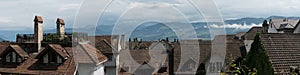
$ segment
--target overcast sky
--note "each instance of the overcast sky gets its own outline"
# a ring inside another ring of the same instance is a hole
[[[82,3],[84,3],[84,0],[2,0],[0,2],[0,9],[2,10],[0,13],[0,26],[1,30],[16,30],[33,29],[33,19],[35,15],[39,15],[43,16],[44,22],[44,29],[54,29],[56,25],[55,24],[56,18],[61,18],[65,19],[67,27],[72,27],[78,11],[80,8]],[[173,21],[175,22],[181,19],[176,19],[178,14],[169,11],[175,8],[179,10],[188,20],[192,22],[197,21],[203,21],[203,18],[201,14],[199,15],[197,10],[187,1],[183,0],[123,0],[114,0],[107,8],[100,19],[98,24],[114,24],[119,17],[120,17],[122,13],[127,12],[137,12],[139,13],[129,15],[126,19],[129,21],[133,19],[138,19],[136,18],[142,19],[142,17],[135,17],[138,14],[148,13],[142,11],[149,10],[154,10],[151,12],[157,12],[162,14],[154,14],[150,16],[158,18],[163,16],[171,19],[167,20],[171,22]],[[299,16],[300,12],[300,0],[215,0],[215,2],[218,7],[219,12],[224,19],[234,19],[244,17],[260,17],[265,18],[269,16],[275,15],[282,16]],[[86,16],[93,17],[99,17],[92,14],[85,14]],[[88,22],[89,20],[88,18],[82,20]],[[94,1],[99,2],[99,6],[104,4],[98,1]],[[86,6],[85,9],[89,9]],[[86,1],[92,1],[90,0],[85,0]],[[209,5],[207,8],[210,9]],[[205,4],[205,0],[203,3]],[[89,8],[93,8],[92,6]],[[129,11],[134,10],[135,11]]]

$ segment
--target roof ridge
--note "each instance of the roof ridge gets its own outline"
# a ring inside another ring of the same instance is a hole
[[[110,46],[113,50],[111,51],[118,53],[118,49],[114,48],[113,46],[108,43],[106,39],[101,40],[104,41],[106,45]]]
[[[99,63],[97,62],[96,62],[90,54],[90,53],[87,52],[85,47],[83,47],[83,44],[79,44],[79,45],[88,56],[93,62],[95,64]],[[97,59],[96,58],[96,60],[97,60]]]
[[[21,49],[19,45],[10,45],[10,46],[16,53],[22,57],[29,57],[28,53],[26,53],[22,48]],[[17,47],[17,48],[16,49],[16,47]],[[18,50],[19,49],[21,50]]]

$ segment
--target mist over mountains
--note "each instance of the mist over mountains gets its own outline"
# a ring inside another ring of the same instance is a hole
[[[138,26],[130,36],[128,35],[130,38],[138,38],[149,41],[149,40],[154,41],[168,37],[170,39],[177,38],[177,36],[174,31],[167,26],[161,23],[152,22],[148,22]],[[247,32],[251,27],[256,26],[261,26],[261,25],[264,20],[268,20],[272,18],[279,18],[296,19],[300,19],[300,17],[294,17],[276,16],[271,16],[267,18],[259,18],[247,17],[238,19],[226,20],[223,22],[226,24],[219,26],[221,25],[211,25],[211,27],[220,28],[225,28],[226,30],[226,34],[235,34],[239,32]],[[193,22],[195,23],[190,23],[194,28],[197,34],[197,37],[203,39],[207,40],[211,38],[210,35],[209,27],[207,26],[207,22]],[[15,41],[15,35],[19,33],[27,33],[33,34],[33,30],[23,30],[19,31],[9,30],[0,30],[0,41],[2,40],[6,40]],[[98,25],[96,28],[95,35],[110,35],[112,34],[113,26],[114,25]],[[44,30],[44,33],[55,33],[56,31],[56,29],[48,29]],[[72,32],[73,28],[66,28],[65,31],[68,32]],[[89,27],[86,28],[89,29]],[[175,21],[174,24],[176,23]],[[94,34],[89,34],[92,35]]]

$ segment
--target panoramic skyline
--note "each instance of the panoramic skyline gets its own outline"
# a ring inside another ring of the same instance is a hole
[[[150,0],[152,1],[144,0],[113,0],[105,10],[100,18],[97,16],[97,13],[80,13],[85,17],[77,17],[79,9],[84,9],[88,11],[92,11],[98,7],[93,6],[87,6],[81,7],[82,3],[87,3],[87,0],[66,0],[62,1],[58,0],[47,0],[43,1],[35,0],[30,0],[26,1],[20,0],[0,0],[1,7],[0,8],[1,9],[6,11],[0,12],[0,27],[2,28],[0,31],[0,38],[8,40],[14,41],[13,37],[19,33],[24,34],[33,33],[33,16],[38,15],[43,16],[44,21],[43,26],[44,30],[52,30],[56,28],[56,18],[61,18],[65,20],[66,24],[66,28],[73,28],[73,24],[76,19],[81,21],[77,24],[83,27],[93,27],[96,23],[91,21],[91,19],[99,19],[97,25],[114,25],[123,14],[129,11],[135,13],[133,14],[125,15],[122,25],[130,26],[132,21],[143,20],[149,18],[148,10],[157,14],[149,16],[152,18],[159,18],[163,16],[166,22],[173,22],[177,23],[184,22],[183,19],[187,19],[190,23],[199,22],[205,22],[205,19],[202,15],[204,14],[199,13],[196,8],[191,5],[190,0]],[[262,0],[264,1],[256,0],[247,1],[233,0],[214,0],[220,15],[225,20],[237,19],[247,17],[262,18],[266,18],[270,16],[287,16],[285,17],[294,16],[298,16],[298,12],[300,12],[300,1],[296,0],[283,1],[277,0]],[[227,25],[223,26],[219,26],[220,27],[244,29],[248,29],[254,26],[259,26],[260,24],[243,25],[239,24]],[[89,0],[90,2],[99,3],[99,6],[104,5],[104,1],[109,1],[107,0]],[[214,5],[204,5],[209,9],[213,9],[215,8],[208,8]],[[135,16],[137,15],[148,16],[147,18],[139,16]],[[186,18],[178,17],[179,14],[184,16]],[[218,26],[211,26],[217,28]]]
[[[0,14],[0,75],[4,74],[13,75],[23,74],[28,75],[129,75],[221,75],[300,75],[300,35],[300,0],[290,0],[286,1],[276,0],[250,0],[246,1],[240,0],[62,0],[26,0],[2,0],[0,3],[0,9],[4,10]]]
[[[32,16],[37,15],[41,15],[48,18],[44,18],[45,21],[44,26],[45,29],[51,29],[55,28],[55,21],[58,16],[66,20],[68,29],[74,22],[73,22],[76,17],[76,13],[80,7],[81,3],[85,0],[63,0],[65,1],[57,0],[45,0],[41,1],[37,0],[29,0],[25,1],[21,0],[0,0],[1,7],[0,8],[1,9],[6,11],[0,12],[0,27],[4,30],[22,30],[30,28],[33,29],[32,20]],[[298,16],[298,12],[300,12],[300,5],[298,5],[300,2],[299,0],[291,0],[287,1],[275,0],[250,0],[252,1],[228,0],[225,1],[221,0],[215,0],[215,4],[216,3],[222,16],[225,20],[230,19],[235,19],[245,17],[252,17],[265,18],[269,16],[275,15],[282,16]],[[108,24],[112,24],[120,15],[120,11],[122,11],[138,7],[143,8],[143,10],[154,10],[160,12],[167,12],[166,8],[173,7],[177,8],[184,13],[183,14],[187,16],[190,21],[204,21],[200,14],[199,16],[193,7],[186,1],[178,0],[150,0],[152,1],[144,0],[114,0],[104,13],[103,17],[103,21],[98,21],[101,23]],[[177,16],[171,14],[169,16]],[[156,16],[160,16],[160,14],[157,14]]]

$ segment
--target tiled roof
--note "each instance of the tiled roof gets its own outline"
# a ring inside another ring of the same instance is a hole
[[[23,57],[29,57],[29,55],[18,45],[10,45],[11,48],[17,52],[17,55],[18,53],[21,57],[25,58]]]
[[[155,47],[152,47],[151,50],[144,50],[146,49],[138,50],[121,50],[119,54],[120,56],[120,65],[118,65],[122,68],[128,67],[131,70],[124,72],[119,73],[121,74],[125,74],[133,72],[131,73],[133,73],[135,69],[139,68],[144,65],[151,65],[155,68],[152,73],[154,74],[158,73],[159,69],[162,67],[168,67],[168,59],[167,52],[164,47],[163,44],[155,44]],[[159,74],[161,74],[160,72]]]
[[[174,45],[174,70],[175,72],[178,71],[180,63],[180,62],[182,59],[181,60],[181,55],[182,55],[186,54],[184,55],[194,54],[190,52],[186,52],[190,50],[192,51],[196,49],[194,48],[192,47],[198,46],[199,48],[200,54],[201,52],[199,59],[199,61],[196,61],[194,62],[205,63],[208,61],[209,61],[209,59],[211,55],[211,41],[202,40],[198,40],[199,43],[198,44],[196,43],[188,43],[192,41],[198,41],[196,40],[184,40],[180,41],[181,43],[176,43]],[[181,46],[182,46],[185,45],[188,47],[191,47],[183,50],[181,50]],[[187,43],[183,43],[181,42],[185,42]],[[187,58],[186,60],[188,60]],[[183,51],[185,52],[182,52]]]
[[[231,61],[236,59],[240,57],[242,57],[241,47],[245,45],[244,44],[242,40],[233,39],[234,35],[227,35],[227,38],[226,43],[227,41],[226,46],[227,44],[226,49],[226,54],[225,63],[227,64],[231,62]]]
[[[266,34],[261,34],[261,40],[263,45],[267,52],[271,62],[273,65],[275,73],[281,73],[282,71],[286,74],[288,74],[290,72],[290,68],[293,66],[298,67],[300,66],[300,34],[295,34],[277,33],[264,33]]]
[[[141,44],[147,47],[148,47],[154,42],[152,41],[142,41]]]
[[[67,53],[65,49],[60,45],[54,44],[49,44],[48,46],[58,53],[58,54],[64,58],[67,57],[69,57],[69,53]],[[46,49],[46,48],[45,47],[45,49]]]
[[[43,23],[43,21],[42,16],[35,16],[34,20],[35,22],[39,22]]]
[[[286,23],[287,24],[281,24],[279,28],[279,29],[290,28],[294,28],[294,26],[290,24]]]
[[[226,37],[226,51],[225,64],[230,62],[229,58],[231,58],[236,59],[234,58],[242,57],[240,47],[244,45],[242,41],[237,39],[234,39],[235,35],[219,35],[218,37],[217,35],[214,41],[216,41],[217,38],[222,38]],[[204,40],[198,40],[199,44],[195,43],[185,43],[185,45],[193,45],[191,46],[187,46],[191,48],[185,48],[187,49],[182,51],[186,51],[184,53],[193,54],[187,52],[189,50],[194,50],[195,48],[195,46],[199,46],[200,55],[199,59],[200,60],[195,62],[202,63],[206,63],[210,60],[212,53],[211,55],[212,47],[212,41]],[[177,43],[179,44],[174,44],[174,71],[177,71],[179,69],[179,65],[181,58],[182,52],[181,47],[182,43]],[[196,41],[194,40],[187,40],[183,41],[179,41],[182,42],[187,42]],[[213,55],[215,55],[214,53]],[[220,42],[220,39],[219,40]]]
[[[247,32],[246,32],[245,36],[244,34],[245,40],[253,40],[255,35],[256,35],[257,32],[262,32],[262,27],[253,27]]]
[[[105,63],[103,62],[107,61],[108,58],[104,55],[97,49],[91,45],[87,44],[79,44],[76,48],[76,50],[74,50],[74,54],[75,60],[77,63],[94,63],[95,65]]]
[[[27,74],[42,75],[55,75],[53,74],[57,75],[60,74],[73,75],[73,73],[75,73],[76,66],[72,58],[69,59],[65,61],[62,65],[58,66],[56,70],[39,70],[29,69],[31,68],[37,63],[38,59],[35,59],[31,57],[30,57],[21,64],[18,67],[14,68],[10,68],[0,67],[0,73],[10,73],[23,74]]]
[[[63,19],[59,18],[57,18],[57,23],[64,25],[65,25],[65,23]]]
[[[289,25],[291,25],[287,27],[296,27],[296,26],[299,22],[299,20],[293,19],[280,19],[272,18],[274,19],[270,19],[270,24],[274,25],[276,29],[280,29],[285,28],[285,26]],[[284,27],[281,25],[285,25]]]
[[[234,36],[241,37],[247,33],[244,32],[240,32],[238,33]]]
[[[10,45],[8,46],[2,46],[5,47],[1,49],[0,55],[3,56],[3,54],[7,52],[8,50],[12,50],[16,52],[17,54],[23,58],[26,58],[30,56],[19,46],[17,45]],[[1,47],[1,46],[0,45],[0,47]]]
[[[113,49],[117,49],[118,40],[114,41],[111,40],[114,39],[118,39],[118,36],[116,35],[103,35],[99,36],[92,36],[88,37],[90,38],[90,44],[93,45],[99,50],[103,53],[105,54],[106,53],[113,53]]]
[[[2,64],[5,62],[0,62],[0,73],[6,73],[11,74],[9,73],[21,74],[25,74],[42,75],[57,75],[59,74],[72,75],[74,74],[76,69],[76,65],[74,61],[72,56],[64,61],[61,65],[57,66],[50,66],[50,67],[55,67],[56,69],[43,70],[49,68],[49,67],[42,64],[43,63],[38,62],[39,59],[36,59],[36,56],[40,54],[31,53],[31,54],[27,55],[30,56],[26,59],[16,67],[10,68],[8,68],[4,66],[2,66],[6,64]],[[5,48],[1,48],[4,45],[0,45],[0,48],[1,50],[4,49],[4,50],[10,47],[14,49],[12,50],[23,50],[20,46],[16,45],[11,45]],[[72,48],[70,47],[64,47],[68,52],[71,51]],[[58,49],[62,46],[58,46],[53,44],[51,45],[57,47],[54,49]],[[21,51],[17,53],[20,54],[22,54],[26,51]],[[46,49],[50,49],[48,48],[52,46],[47,46]],[[24,53],[25,54],[21,56],[27,56],[26,53]]]
[[[10,45],[2,45],[1,43],[0,48],[0,54]]]

